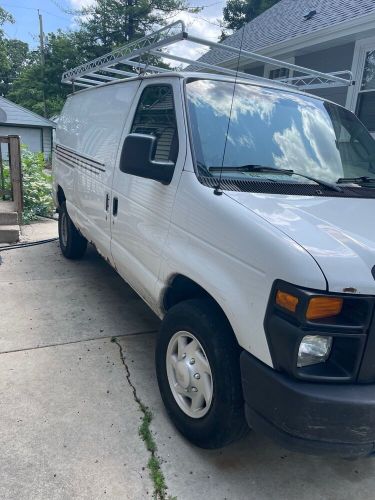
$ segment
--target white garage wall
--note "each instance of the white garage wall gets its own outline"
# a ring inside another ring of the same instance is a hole
[[[44,129],[43,127],[43,143],[44,155],[46,159],[47,160],[51,159],[52,151],[52,130],[49,128],[45,127]]]
[[[42,151],[42,130],[38,128],[14,127],[0,126],[0,135],[4,136],[11,135],[19,135],[21,139],[21,144],[25,144],[32,152],[38,152]]]

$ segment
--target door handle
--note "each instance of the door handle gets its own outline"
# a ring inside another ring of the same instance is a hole
[[[113,206],[112,208],[113,212],[113,216],[116,216],[118,212],[118,199],[119,198],[115,197],[113,199]]]
[[[107,192],[105,202],[105,209],[107,213],[109,210],[109,195]]]

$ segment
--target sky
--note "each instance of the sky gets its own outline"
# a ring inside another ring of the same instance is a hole
[[[69,10],[75,9],[91,4],[94,0],[0,0],[0,6],[12,14],[16,21],[13,25],[8,23],[4,26],[6,37],[11,38],[17,38],[29,43],[31,49],[37,48],[39,43],[38,39],[39,27],[37,10],[39,9],[43,17],[44,33],[55,31],[59,28],[63,30],[75,28],[74,15],[69,14]],[[175,18],[184,20],[187,24],[189,33],[216,41],[220,34],[219,20],[222,16],[222,12],[227,0],[187,0],[191,6],[205,6],[199,14],[180,14]],[[171,47],[170,51],[176,54],[195,59],[203,50],[196,45],[184,43],[184,46]]]

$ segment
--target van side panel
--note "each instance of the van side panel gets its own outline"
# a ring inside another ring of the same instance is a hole
[[[154,290],[159,272],[162,254],[169,228],[173,206],[180,177],[186,159],[186,132],[183,111],[183,105],[180,78],[165,78],[159,77],[158,84],[171,86],[173,90],[175,110],[179,141],[178,155],[172,180],[169,185],[164,185],[157,181],[128,174],[123,172],[117,167],[114,176],[112,193],[118,200],[118,216],[113,218],[112,231],[111,249],[116,268],[119,273],[154,310],[157,303],[154,296]],[[121,145],[123,144],[126,135],[130,132],[134,115],[138,102],[134,101],[132,115],[124,130]],[[150,83],[145,80],[138,94],[139,98]],[[118,164],[120,159],[120,150],[119,152]]]
[[[57,149],[61,146],[69,149],[65,156],[72,159],[75,173],[74,190],[69,189],[67,200],[68,211],[74,222],[84,235],[95,244],[101,254],[110,259],[111,187],[114,167],[122,131],[133,100],[140,83],[138,80],[120,84],[100,87],[93,90],[83,91],[71,96],[66,103],[58,125],[56,136]],[[61,168],[60,164],[57,169]]]
[[[249,210],[241,210],[241,206],[226,195],[216,196],[211,189],[200,184],[195,174],[183,171],[174,207],[173,215],[160,273],[158,286],[160,296],[176,274],[181,274],[191,279],[203,288],[218,302],[230,322],[240,345],[263,362],[272,366],[270,354],[264,330],[263,323],[271,289],[275,279],[281,279],[293,283],[303,283],[306,287],[323,290],[327,287],[323,274],[311,256],[297,243]]]

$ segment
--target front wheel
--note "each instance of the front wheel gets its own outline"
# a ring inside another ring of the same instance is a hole
[[[61,205],[59,212],[58,229],[60,246],[62,253],[66,258],[73,259],[80,259],[84,254],[87,247],[87,240],[82,236],[74,225],[68,213],[65,201]]]
[[[239,358],[240,350],[235,340],[230,325],[219,307],[209,299],[192,299],[176,305],[165,316],[158,336],[156,348],[156,368],[159,387],[164,404],[171,419],[180,432],[194,444],[203,448],[220,448],[242,437],[248,430],[244,414],[244,405],[241,384]]]

